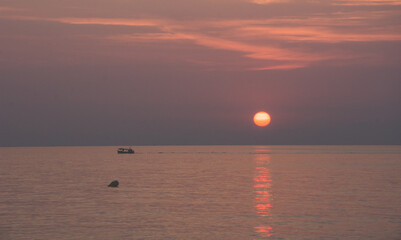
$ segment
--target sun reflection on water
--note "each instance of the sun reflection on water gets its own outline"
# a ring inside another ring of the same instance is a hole
[[[256,154],[254,159],[256,165],[255,169],[254,184],[253,189],[254,187],[255,198],[254,198],[256,213],[262,218],[268,218],[271,214],[272,203],[271,184],[272,180],[269,168],[270,160],[270,156],[267,154]],[[265,224],[254,227],[254,232],[258,234],[261,237],[266,238],[271,236],[273,231],[272,227]],[[269,150],[264,148],[262,149],[257,149],[256,151],[263,153]],[[263,223],[267,221],[262,221]]]

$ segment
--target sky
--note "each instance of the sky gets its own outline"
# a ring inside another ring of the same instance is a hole
[[[401,0],[167,0],[0,0],[0,146],[154,145],[287,145],[366,144],[401,145]],[[257,111],[267,111],[271,116],[271,123],[266,127],[257,127],[251,120]]]

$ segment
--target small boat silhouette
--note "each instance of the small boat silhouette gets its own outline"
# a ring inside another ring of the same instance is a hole
[[[118,148],[117,153],[120,154],[133,154],[135,153],[133,149],[131,147],[129,148]]]

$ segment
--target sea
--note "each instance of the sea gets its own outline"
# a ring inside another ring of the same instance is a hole
[[[100,240],[150,239],[159,240],[179,239],[220,240],[297,239],[401,239],[401,146],[134,146],[135,154],[117,154],[117,146],[95,147],[10,147],[0,148],[0,240],[11,240],[85,240],[89,239]],[[107,187],[114,180],[120,181],[117,188]]]

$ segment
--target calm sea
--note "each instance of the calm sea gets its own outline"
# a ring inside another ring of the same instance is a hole
[[[98,240],[145,239],[214,239],[218,240],[279,239],[401,239],[401,146],[151,146],[147,147],[134,147],[135,155],[118,155],[115,147],[62,147],[0,148],[0,239],[12,240],[29,239],[94,239]],[[114,179],[120,182],[119,188],[106,187]]]

